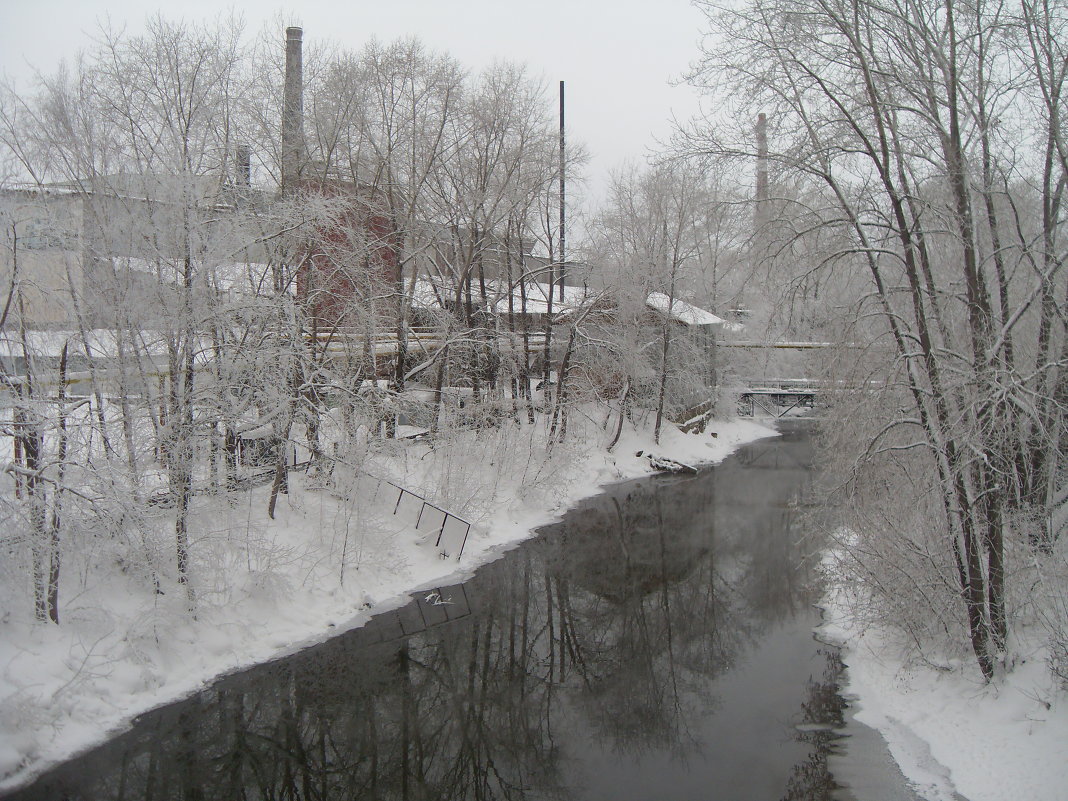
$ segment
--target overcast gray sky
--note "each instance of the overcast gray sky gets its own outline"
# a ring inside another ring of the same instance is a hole
[[[25,87],[34,67],[51,73],[63,58],[86,46],[106,15],[136,33],[147,16],[161,10],[169,19],[210,20],[230,7],[244,17],[249,35],[275,19],[304,27],[306,41],[328,38],[354,50],[374,35],[384,41],[415,34],[433,49],[446,51],[474,70],[500,57],[523,62],[554,86],[561,78],[567,84],[567,122],[569,137],[586,143],[592,157],[587,170],[594,194],[604,185],[609,171],[627,158],[640,159],[657,138],[669,135],[671,114],[684,118],[697,111],[696,94],[687,86],[670,86],[696,56],[703,17],[685,0],[544,0],[534,2],[503,0],[304,0],[296,7],[241,0],[228,5],[204,0],[185,0],[167,5],[133,0],[0,0],[0,70]]]

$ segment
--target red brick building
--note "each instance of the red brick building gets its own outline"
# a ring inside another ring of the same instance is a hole
[[[351,184],[304,181],[298,190],[306,197],[321,195],[332,201],[327,214],[331,222],[320,227],[306,245],[306,255],[296,275],[296,292],[312,329],[319,333],[358,331],[377,328],[373,322],[394,318],[397,301],[395,288],[399,279],[400,261],[400,236],[390,217],[375,200],[373,193]]]

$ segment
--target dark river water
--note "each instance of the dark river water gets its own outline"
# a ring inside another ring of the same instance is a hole
[[[753,444],[722,464],[695,477],[662,477],[615,485],[465,582],[418,593],[409,605],[302,653],[221,680],[199,695],[141,717],[131,731],[42,777],[13,798],[21,799],[475,799],[837,799],[854,797],[837,786],[827,764],[840,760],[844,704],[837,694],[838,654],[812,638],[817,623],[819,524],[803,513],[812,495],[811,445],[803,430]]]

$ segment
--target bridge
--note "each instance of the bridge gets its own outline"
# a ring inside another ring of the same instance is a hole
[[[803,414],[809,412],[816,407],[818,393],[827,389],[820,382],[804,379],[776,379],[749,383],[738,390],[738,415],[750,417],[763,416],[781,418],[791,414]]]
[[[743,417],[756,417],[777,419],[789,416],[811,416],[821,405],[821,398],[825,399],[830,393],[865,388],[870,389],[882,389],[881,382],[871,382],[865,387],[859,387],[848,382],[805,379],[764,378],[758,379],[742,380],[740,384],[726,385],[721,393],[724,402],[734,401],[737,415]],[[708,399],[687,408],[673,418],[684,432],[702,431],[716,412],[714,400]]]
[[[759,379],[746,382],[734,388],[733,393],[737,400],[738,415],[751,417],[762,416],[780,418],[790,415],[808,415],[821,406],[823,401],[835,393],[864,391],[875,392],[885,389],[885,382],[873,380],[862,382],[842,380],[782,379]]]
[[[817,396],[828,388],[820,382],[804,379],[776,379],[774,380],[752,381],[741,387],[737,387],[724,394],[733,396],[736,400],[738,415],[744,417],[764,417],[781,418],[791,414],[798,415],[808,414],[817,406]],[[681,430],[688,433],[702,431],[715,413],[715,402],[710,398],[688,408],[674,417]]]

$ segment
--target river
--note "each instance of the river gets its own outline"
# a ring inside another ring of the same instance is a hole
[[[867,799],[875,786],[888,798],[908,798],[871,732],[857,737],[837,688],[841,666],[837,651],[816,641],[821,514],[812,508],[812,447],[803,426],[754,444],[697,477],[659,477],[615,485],[461,584],[423,590],[406,606],[294,656],[226,677],[196,696],[142,716],[130,731],[45,775],[10,799],[517,799],[604,799]]]

